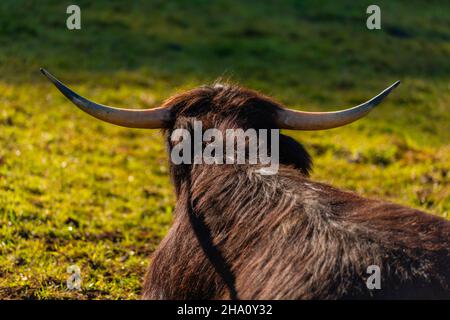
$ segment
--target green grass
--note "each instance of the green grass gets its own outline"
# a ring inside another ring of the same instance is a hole
[[[123,299],[138,298],[149,257],[169,228],[175,201],[167,173],[167,158],[161,134],[154,130],[131,130],[102,123],[82,113],[69,103],[38,72],[42,65],[82,94],[102,103],[130,107],[157,105],[172,94],[222,77],[271,95],[287,105],[308,110],[329,110],[362,102],[399,78],[403,83],[382,105],[366,118],[346,127],[322,132],[287,132],[306,145],[316,161],[312,178],[369,196],[383,198],[447,217],[450,210],[450,37],[449,4],[441,1],[378,1],[382,11],[382,30],[370,31],[365,28],[366,10],[371,1],[263,1],[83,1],[76,1],[82,9],[82,31],[68,31],[65,27],[66,7],[74,1],[32,1],[2,0],[0,4],[0,298],[102,298]],[[67,268],[73,263],[81,267],[82,291],[67,290]]]

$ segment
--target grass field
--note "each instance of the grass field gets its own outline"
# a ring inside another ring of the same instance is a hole
[[[76,1],[82,11],[82,30],[66,30],[66,7],[74,1],[49,1],[1,0],[0,5],[0,298],[52,299],[67,298],[131,299],[139,297],[143,276],[151,254],[169,228],[175,201],[167,173],[167,158],[161,134],[155,130],[132,130],[105,124],[85,115],[68,102],[38,72],[42,65],[82,94],[98,102],[118,106],[141,108],[158,104],[174,93],[222,78],[259,90],[290,106],[308,110],[330,110],[363,102],[397,79],[403,83],[384,103],[366,118],[346,127],[322,132],[287,132],[306,145],[315,160],[312,178],[372,197],[379,197],[449,218],[450,199],[450,4],[442,1],[376,1],[382,11],[382,30],[369,31],[366,27],[366,7],[374,1],[194,1]],[[80,291],[68,290],[66,284],[70,264],[81,268],[82,286]]]

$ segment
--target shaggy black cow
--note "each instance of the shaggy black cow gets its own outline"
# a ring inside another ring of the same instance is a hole
[[[143,299],[347,299],[450,298],[450,222],[414,209],[379,200],[369,199],[307,179],[312,161],[302,145],[282,134],[279,142],[280,164],[278,173],[274,175],[261,175],[257,169],[261,165],[209,164],[171,164],[171,176],[176,189],[177,201],[173,225],[155,253],[144,283]],[[102,120],[122,126],[138,128],[163,128],[166,133],[169,150],[173,149],[172,132],[180,127],[192,131],[193,121],[202,121],[204,129],[252,128],[313,130],[333,128],[349,123],[365,115],[399,83],[393,85],[368,102],[356,107],[336,112],[314,113],[289,110],[271,99],[253,91],[232,85],[218,85],[201,87],[171,98],[160,108],[144,110],[112,108],[94,103],[76,94],[43,69],[45,74],[63,94],[84,111]],[[379,290],[367,287],[368,266],[379,266],[381,281]]]

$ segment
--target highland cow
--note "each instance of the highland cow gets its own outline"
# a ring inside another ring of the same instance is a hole
[[[279,150],[279,169],[276,175],[263,175],[258,172],[261,164],[170,164],[170,172],[177,198],[173,225],[154,254],[144,284],[143,299],[389,299],[422,298],[435,299],[450,298],[450,223],[443,219],[417,210],[380,200],[369,199],[308,179],[312,160],[302,145],[286,135],[280,135]],[[174,130],[180,128],[192,131],[193,121],[201,121],[205,130],[212,127],[221,130],[233,128],[316,130],[338,127],[354,121],[364,116],[397,86],[398,82],[364,104],[341,111],[321,113],[290,110],[260,93],[232,85],[205,86],[175,96],[167,100],[161,108],[143,110],[114,108],[94,103],[79,96],[43,69],[45,74],[63,94],[84,111],[99,119],[122,126],[138,128],[164,128],[170,152],[175,143],[170,137]],[[374,265],[380,267],[381,289],[372,289],[367,286],[367,268]]]

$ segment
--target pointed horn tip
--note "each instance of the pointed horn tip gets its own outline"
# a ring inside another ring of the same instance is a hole
[[[40,72],[51,82],[56,86],[57,86],[59,89],[61,84],[62,85],[59,80],[55,77],[49,72],[45,69],[44,68],[40,68]]]
[[[49,79],[51,80],[52,75],[45,69],[44,68],[40,68],[40,72]]]

